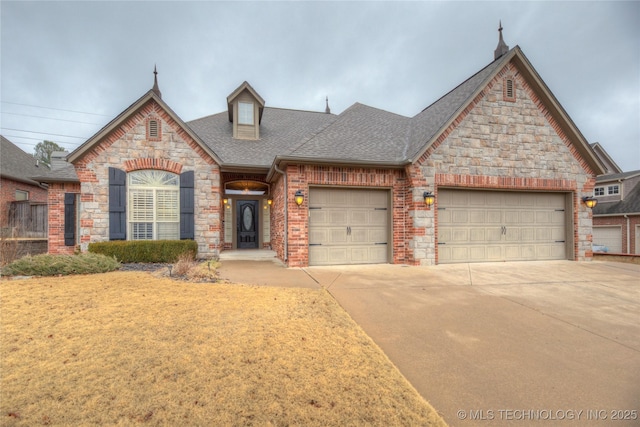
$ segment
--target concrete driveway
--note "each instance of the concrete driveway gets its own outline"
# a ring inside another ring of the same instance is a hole
[[[375,266],[315,267],[303,269],[314,281],[328,290],[352,317],[381,348],[414,386],[443,416],[451,426],[553,425],[568,426],[612,426],[640,425],[640,266],[620,263],[560,261],[450,265],[429,267]]]

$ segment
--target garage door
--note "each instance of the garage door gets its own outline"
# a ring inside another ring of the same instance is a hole
[[[592,231],[593,237],[593,246],[604,246],[609,253],[622,253],[622,230],[621,226],[594,226]]]
[[[486,191],[440,190],[438,194],[438,263],[532,260],[543,260],[566,259],[566,226],[565,195],[558,193],[537,193]]]
[[[365,264],[388,262],[389,214],[389,192],[384,190],[311,188],[309,199],[309,265]]]

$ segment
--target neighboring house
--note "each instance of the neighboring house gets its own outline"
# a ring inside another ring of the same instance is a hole
[[[620,172],[597,176],[594,195],[599,202],[593,210],[593,242],[595,251],[605,251],[610,253],[631,254],[640,254],[640,170],[625,172]]]
[[[48,169],[45,165],[39,165],[33,155],[28,154],[4,137],[0,135],[0,228],[4,236],[16,236],[24,233],[23,227],[28,226],[18,221],[22,216],[16,216],[16,210],[22,206],[28,208],[32,203],[47,204],[47,187],[39,182],[32,179],[35,175],[45,174]],[[26,220],[28,221],[30,209],[25,209]],[[45,207],[42,212],[47,212]]]
[[[441,263],[554,259],[591,260],[592,213],[582,202],[583,197],[592,195],[596,176],[605,172],[597,156],[518,46],[509,50],[501,35],[494,61],[413,117],[406,117],[357,103],[340,114],[303,111],[267,107],[264,99],[247,81],[227,96],[227,111],[185,123],[163,100],[155,78],[154,87],[68,156],[69,166],[53,171],[49,178],[50,227],[49,252],[72,253],[78,244],[85,251],[89,242],[129,239],[196,239],[200,256],[211,257],[226,249],[271,248],[288,266],[364,263],[427,265]],[[436,197],[432,206],[425,204],[426,191]]]

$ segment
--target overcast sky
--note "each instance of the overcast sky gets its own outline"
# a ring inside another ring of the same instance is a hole
[[[246,79],[265,100],[268,106],[324,112],[326,95],[333,113],[338,114],[356,102],[411,117],[491,62],[498,40],[498,23],[502,19],[504,39],[510,47],[519,46],[589,142],[600,142],[624,171],[640,169],[640,2],[431,2],[150,2],[16,2],[0,1],[1,23],[1,133],[29,153],[40,140],[50,139],[71,151],[149,90],[153,84],[153,67],[157,64],[159,85],[165,102],[185,121],[226,111],[226,97]]]

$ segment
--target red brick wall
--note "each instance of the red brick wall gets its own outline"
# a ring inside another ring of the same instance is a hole
[[[621,215],[620,216],[604,217],[593,217],[593,226],[600,226],[613,225],[621,227],[622,241],[622,253],[627,254],[632,254],[637,253],[636,249],[639,242],[636,241],[636,226],[640,226],[640,215],[629,215],[628,220]]]
[[[8,220],[10,203],[16,200],[15,195],[16,190],[26,191],[29,192],[29,201],[34,202],[47,203],[47,190],[37,186],[13,180],[6,178],[2,178],[0,182],[0,227],[4,228],[8,226]]]
[[[392,217],[393,253],[391,263],[405,263],[409,261],[406,249],[406,217],[411,205],[405,203],[407,195],[407,182],[404,170],[304,165],[289,165],[286,170],[288,182],[288,265],[292,267],[308,266],[308,203],[310,186],[319,185],[329,185],[339,187],[386,188],[391,190],[392,196]],[[283,189],[283,182],[280,178],[274,187],[274,208],[272,215],[272,244],[279,257],[284,254],[284,216],[280,215],[281,207],[284,202]],[[304,203],[298,207],[294,200],[294,195],[300,189],[305,196]]]
[[[65,226],[64,221],[64,197],[65,193],[80,193],[80,184],[76,183],[53,183],[49,185],[48,200],[48,234],[49,238],[48,245],[48,252],[52,254],[73,254],[77,246],[65,246],[64,231]],[[76,236],[77,244],[81,241]]]

